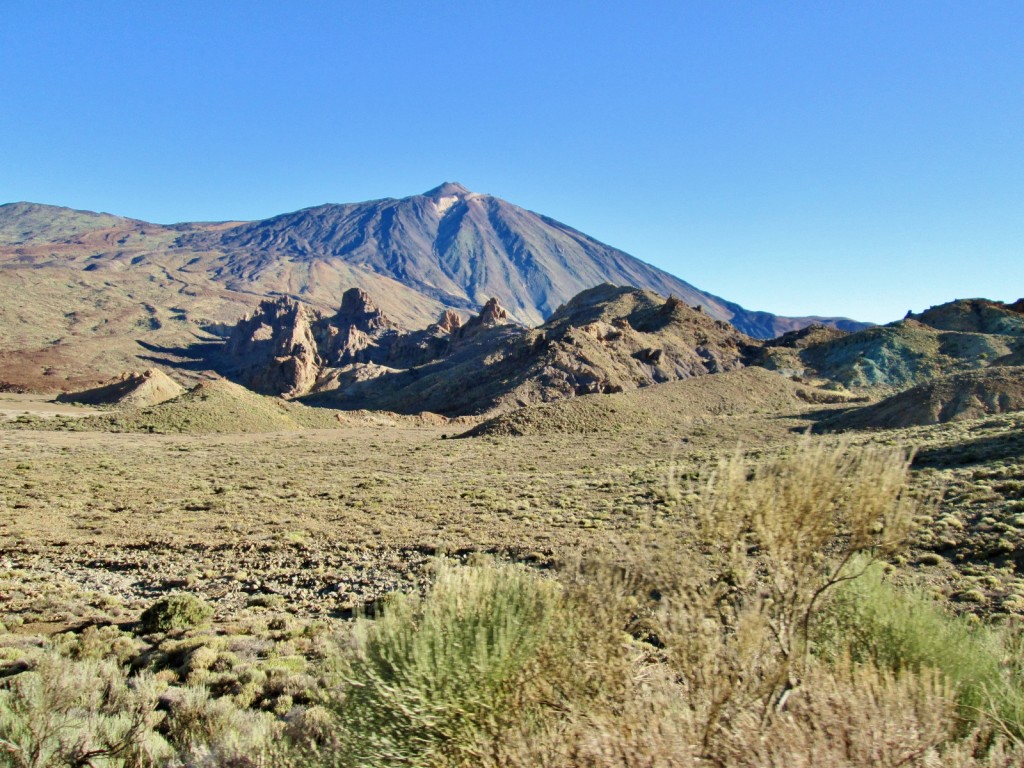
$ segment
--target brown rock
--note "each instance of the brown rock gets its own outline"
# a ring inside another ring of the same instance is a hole
[[[225,355],[244,383],[257,391],[291,397],[306,393],[315,383],[321,362],[312,330],[313,323],[320,319],[319,313],[287,297],[262,302],[255,312],[245,318],[234,328],[225,346]]]

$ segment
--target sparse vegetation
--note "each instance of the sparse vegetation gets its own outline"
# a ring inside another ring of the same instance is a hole
[[[627,422],[614,438],[583,442],[543,427],[536,436],[440,440],[444,427],[353,427],[270,435],[118,434],[4,430],[0,438],[0,536],[19,545],[5,548],[1,573],[0,690],[5,705],[3,766],[40,743],[49,765],[70,765],[87,745],[97,766],[379,765],[582,766],[765,765],[769,764],[1010,766],[1020,762],[1019,612],[1024,612],[1024,585],[1013,568],[1022,534],[1019,416],[843,438],[795,435],[823,405],[799,406],[787,417],[730,407],[711,413],[649,393],[642,410],[664,430]],[[36,693],[87,672],[117,694],[90,720],[80,698],[60,706]],[[173,628],[167,598],[191,595],[210,606]],[[40,723],[35,742],[25,741],[25,722]],[[756,451],[733,450],[741,439]]]

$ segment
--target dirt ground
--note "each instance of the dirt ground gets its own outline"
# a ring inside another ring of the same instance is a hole
[[[97,414],[97,410],[75,405],[55,402],[51,395],[11,393],[0,392],[0,420],[13,420],[20,416],[26,415],[44,417],[62,416],[69,417],[81,417]]]
[[[717,415],[671,422],[662,429],[639,429],[614,435],[451,438],[451,427],[361,427],[254,434],[160,434],[2,429],[0,437],[0,620],[61,628],[90,620],[96,613],[135,615],[161,594],[182,588],[207,598],[225,620],[255,599],[271,595],[295,615],[344,618],[393,590],[406,589],[423,575],[437,553],[471,558],[474,553],[495,553],[541,566],[596,549],[614,549],[621,534],[658,522],[670,470],[691,476],[737,448],[765,455],[793,444],[820,413],[810,406],[787,414]],[[922,492],[946,494],[903,560],[924,568],[944,595],[965,605],[1024,612],[1024,583],[1017,571],[1024,548],[1024,446],[1021,417],[1005,417],[961,425],[858,435],[855,439],[920,448],[915,483]],[[6,398],[5,403],[41,408],[46,402]]]

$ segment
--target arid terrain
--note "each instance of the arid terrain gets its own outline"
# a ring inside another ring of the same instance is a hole
[[[572,240],[596,263],[644,271],[573,230],[504,203],[448,186],[406,200],[317,209],[257,223],[160,227],[104,215],[19,205],[0,217],[2,287],[11,298],[0,321],[0,608],[0,766],[493,766],[1020,765],[1024,728],[1024,305],[972,299],[950,302],[884,326],[743,315],[679,282],[679,296],[604,282],[572,295],[521,296],[505,307],[493,282],[448,294],[422,259],[398,282],[401,260],[385,259],[350,285],[343,278],[366,253],[351,229],[360,211],[383,239],[393,215],[425,228],[407,244],[448,236],[454,265],[468,231],[522,225],[517,252]],[[320,294],[271,290],[268,275],[287,282],[325,267],[339,270]],[[169,284],[185,298],[167,310]]]

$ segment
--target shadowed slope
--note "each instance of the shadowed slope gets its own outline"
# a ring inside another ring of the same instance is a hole
[[[842,415],[822,423],[825,429],[903,428],[971,419],[989,415],[1024,410],[1024,367],[994,367],[983,370],[972,371],[939,377],[873,404]]]

